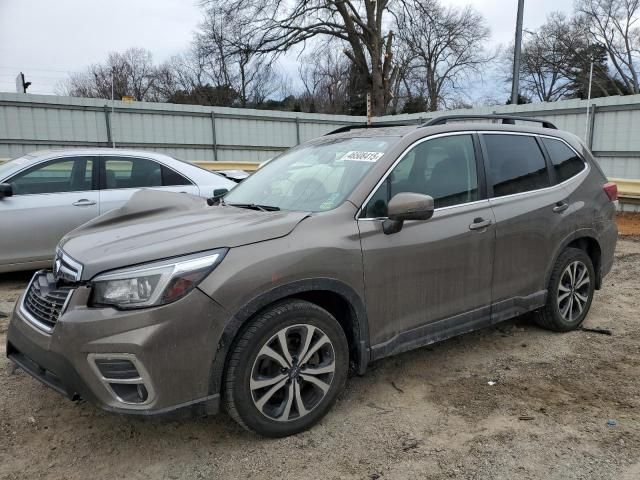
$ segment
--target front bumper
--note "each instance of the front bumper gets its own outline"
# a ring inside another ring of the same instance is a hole
[[[87,308],[90,288],[78,287],[71,295],[65,312],[61,315],[50,334],[43,331],[28,320],[20,309],[24,295],[19,299],[12,313],[8,330],[6,351],[8,358],[28,373],[48,386],[72,399],[85,399],[107,410],[123,413],[145,415],[161,414],[184,407],[197,405],[208,414],[218,413],[220,392],[212,391],[211,370],[227,314],[222,307],[197,288],[173,304],[147,309],[122,311],[111,308]],[[95,358],[131,358],[144,374],[145,385],[149,394],[145,401],[134,403],[124,401],[101,375],[95,364]]]

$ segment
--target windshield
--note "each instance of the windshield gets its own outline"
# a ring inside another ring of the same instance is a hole
[[[5,162],[0,162],[0,178],[4,176],[4,174],[10,171],[10,170],[14,170],[16,166],[20,166],[27,165],[33,157],[29,155],[23,155],[25,156],[18,157]]]
[[[330,210],[340,205],[352,191],[361,179],[392,145],[398,141],[398,137],[379,137],[375,138],[326,138],[289,150],[265,165],[224,197],[225,204],[266,206],[286,210],[310,211],[314,212]]]

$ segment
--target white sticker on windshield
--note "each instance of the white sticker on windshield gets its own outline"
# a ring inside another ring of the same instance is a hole
[[[345,154],[340,160],[347,161],[351,161],[370,162],[374,163],[378,161],[385,153],[378,152],[352,151]]]

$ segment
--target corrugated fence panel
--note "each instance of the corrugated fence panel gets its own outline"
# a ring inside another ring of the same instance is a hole
[[[129,103],[96,99],[0,93],[0,159],[17,156],[38,149],[89,146],[111,146],[111,139],[119,146],[164,152],[190,161],[264,161],[297,144],[325,134],[344,125],[365,124],[366,118],[341,115],[331,115],[137,102]],[[640,96],[597,98],[590,102],[578,100],[511,106],[482,107],[476,109],[389,116],[373,119],[377,123],[418,123],[440,115],[505,113],[546,119],[584,139],[587,126],[593,119],[592,148],[608,176],[640,179]],[[587,105],[596,105],[596,116],[587,117]]]

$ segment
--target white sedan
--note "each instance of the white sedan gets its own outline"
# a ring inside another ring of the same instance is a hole
[[[0,165],[0,272],[42,268],[49,265],[58,242],[68,232],[99,215],[122,205],[137,191],[142,188],[188,193],[210,198],[231,189],[236,183],[218,174],[168,156],[144,151],[93,148],[84,149],[40,151],[17,158]]]

